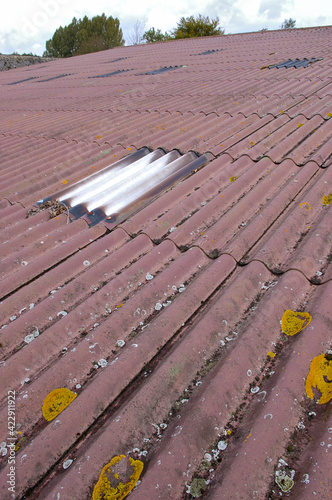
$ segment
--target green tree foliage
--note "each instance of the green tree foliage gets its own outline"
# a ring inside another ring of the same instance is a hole
[[[155,28],[153,27],[146,31],[143,36],[143,39],[148,43],[163,41],[169,40],[172,39],[172,36],[166,32],[164,33],[159,29],[155,30]]]
[[[223,35],[225,31],[218,27],[220,18],[211,19],[211,21],[207,15],[207,17],[200,15],[196,17],[192,16],[186,18],[182,17],[178,23],[176,28],[172,33],[174,38],[177,39],[207,36],[218,35]]]
[[[67,26],[58,28],[51,39],[46,42],[46,50],[43,55],[45,57],[66,57],[109,49],[114,47],[124,45],[123,33],[118,18],[108,17],[108,19],[104,13],[100,16],[96,16],[90,19],[86,16],[82,19],[78,20],[74,17],[71,23]]]
[[[296,20],[294,20],[291,18],[287,19],[289,20],[285,19],[281,26],[281,29],[291,29],[295,28]]]

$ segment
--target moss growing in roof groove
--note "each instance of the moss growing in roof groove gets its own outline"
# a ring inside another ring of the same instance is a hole
[[[195,498],[198,498],[202,496],[207,487],[207,484],[204,478],[194,478],[191,484],[190,489],[190,495]]]
[[[294,483],[293,479],[294,475],[288,476],[285,472],[281,471],[276,471],[275,476],[275,481],[276,483],[282,491],[286,493],[289,492],[294,485]]]

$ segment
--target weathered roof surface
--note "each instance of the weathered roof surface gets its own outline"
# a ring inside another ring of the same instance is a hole
[[[331,243],[332,84],[331,27],[202,38],[120,48],[0,73],[1,176],[0,180],[1,238],[0,368],[1,382],[0,434],[1,448],[1,499],[12,498],[8,479],[11,436],[8,429],[8,391],[16,391],[16,457],[15,498],[66,500],[91,498],[102,468],[119,454],[144,462],[140,482],[130,494],[131,499],[247,498],[331,498],[332,419],[331,414],[331,390],[331,312],[332,290]],[[107,221],[92,226],[84,219],[71,220],[66,208],[56,203],[44,211],[33,205],[144,147],[208,155],[205,165],[118,224]],[[54,420],[46,421],[41,410],[48,393],[61,387],[78,395]],[[305,67],[269,68],[286,60],[319,59]]]

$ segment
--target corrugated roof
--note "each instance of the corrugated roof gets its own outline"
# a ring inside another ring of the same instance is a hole
[[[318,405],[320,395],[326,401],[331,393],[331,221],[332,95],[331,26],[192,39],[120,48],[0,73],[1,179],[0,183],[1,243],[0,365],[1,381],[0,434],[1,498],[90,499],[104,467],[120,455],[143,462],[143,470],[130,498],[135,499],[243,498],[330,498],[332,438],[331,400]],[[62,191],[144,148],[205,155],[209,162],[114,224],[107,219],[92,226],[84,219],[71,220],[64,206],[53,202],[37,207],[38,200],[55,200]],[[16,393],[15,493],[8,491],[12,436],[8,427],[8,390]],[[48,408],[47,396],[62,387],[78,395],[50,422],[43,416],[43,407],[54,413],[59,401]],[[113,486],[129,480],[134,468],[113,463]],[[307,67],[270,68],[285,60],[316,60]],[[178,69],[155,73],[158,68]]]

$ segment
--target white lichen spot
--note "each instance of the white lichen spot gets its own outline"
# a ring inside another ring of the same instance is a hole
[[[125,341],[123,340],[118,340],[116,343],[116,347],[120,347],[118,348],[124,347],[125,343]]]
[[[265,399],[265,398],[267,394],[267,392],[266,391],[262,391],[257,394],[258,398],[257,396],[257,401],[259,402]]]
[[[39,331],[37,327],[36,329],[33,333],[28,335],[25,337],[25,341],[27,344],[32,342],[36,337],[38,337],[40,332]]]
[[[252,374],[252,370],[248,369],[247,371],[247,375],[249,378]]]
[[[220,441],[219,441],[217,445],[218,449],[222,451],[226,449],[227,447],[227,442],[223,440],[222,440]]]
[[[59,317],[61,316],[62,317],[66,316],[68,314],[67,312],[63,310],[63,311],[58,312],[57,315]]]
[[[179,289],[178,288],[179,293],[181,293],[185,291],[186,289],[186,287],[182,285],[181,285]]]
[[[23,266],[27,266],[28,264],[28,262],[26,261],[21,261],[21,265]]]
[[[87,260],[86,259],[83,263],[84,266],[86,267],[90,266],[90,262]]]
[[[108,364],[106,359],[101,358],[98,362],[98,365],[103,368],[105,368],[107,365]]]
[[[63,464],[63,469],[68,469],[71,465],[73,462],[73,460],[71,459],[67,459]]]
[[[35,304],[33,303],[32,302],[29,306],[29,308],[30,310],[34,308]]]
[[[258,386],[256,387],[251,388],[251,393],[255,394],[259,392],[260,388]]]
[[[302,483],[309,484],[310,482],[309,478],[309,474],[303,474],[303,477],[301,481]]]
[[[155,308],[156,311],[160,311],[162,308],[163,307],[161,303],[157,302],[159,303],[156,303]]]
[[[171,227],[169,231],[171,233],[176,230],[176,227]]]
[[[212,461],[212,455],[208,453],[205,453],[204,455],[204,459],[210,462]]]
[[[18,316],[14,315],[10,317],[10,321],[13,321],[17,319],[17,317]]]
[[[89,351],[90,349],[91,353],[95,353],[95,349],[94,351],[95,348],[98,344],[98,342],[95,343],[89,346]]]
[[[176,426],[175,431],[176,431],[173,435],[172,433],[172,437],[175,437],[179,435],[180,434],[182,430],[182,426]]]
[[[273,415],[271,414],[265,414],[264,417],[265,420],[270,419],[274,418],[273,417]]]
[[[7,447],[7,443],[5,441],[0,444],[0,456],[4,456],[7,455],[8,452]]]
[[[76,386],[76,389],[80,389],[82,387],[81,384],[76,384],[75,388]]]
[[[146,275],[146,280],[148,281],[153,279],[155,277],[153,275],[148,272]]]

